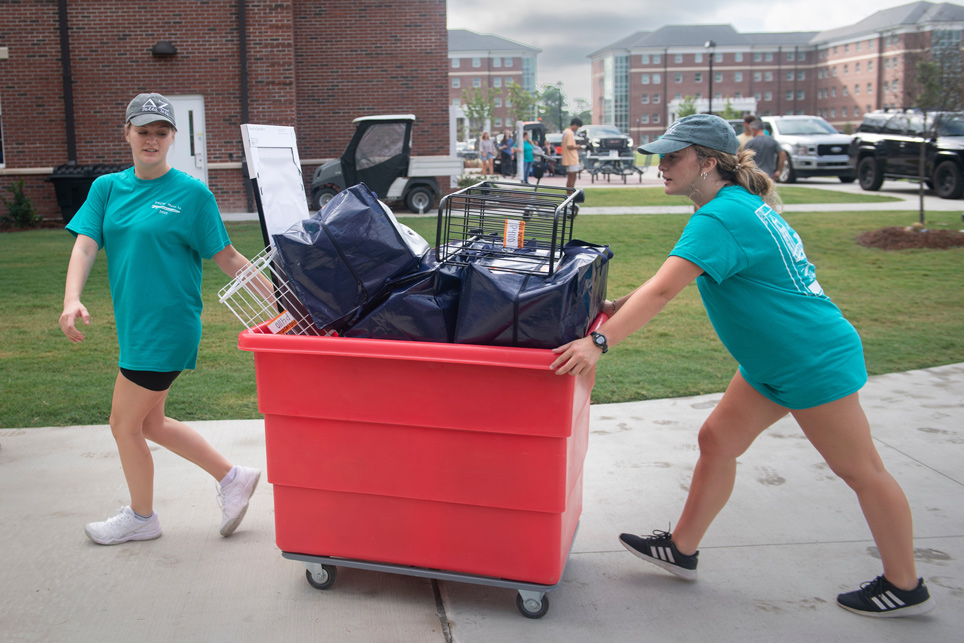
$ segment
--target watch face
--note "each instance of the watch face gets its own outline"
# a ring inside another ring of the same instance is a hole
[[[594,338],[595,343],[600,346],[606,342],[605,338],[597,334]]]

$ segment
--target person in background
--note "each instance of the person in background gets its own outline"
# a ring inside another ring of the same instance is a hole
[[[521,149],[523,156],[523,173],[522,182],[527,183],[532,172],[532,168],[535,156],[535,146],[532,141],[529,131],[524,131]]]
[[[772,137],[766,135],[764,123],[756,119],[750,126],[752,137],[742,145],[742,150],[752,150],[754,153],[753,162],[772,179],[776,182],[782,172],[787,157],[786,152],[780,144]]]
[[[479,152],[482,163],[481,171],[483,175],[488,176],[494,174],[493,163],[496,152],[495,144],[491,139],[488,131],[484,131],[481,135],[479,142]]]
[[[549,174],[552,177],[555,173],[555,168],[557,159],[556,156],[556,152],[553,145],[547,138],[544,143],[544,158],[546,163],[546,167]]]
[[[510,177],[514,175],[514,170],[515,166],[514,159],[514,153],[515,143],[510,130],[505,130],[503,137],[499,145],[500,157],[501,173],[503,177]]]
[[[130,504],[105,521],[86,524],[85,533],[95,544],[107,545],[161,537],[160,518],[154,511],[154,463],[147,440],[159,444],[202,468],[215,479],[222,516],[220,535],[230,536],[241,522],[260,477],[260,470],[232,464],[191,427],[165,415],[165,405],[171,385],[183,369],[195,369],[200,335],[202,257],[212,259],[231,279],[249,262],[231,245],[213,195],[204,183],[170,166],[167,157],[176,135],[175,114],[168,99],[156,92],[137,95],[127,106],[124,135],[133,156],[133,168],[96,178],[85,202],[66,227],[76,238],[68,265],[63,310],[58,323],[68,339],[77,344],[86,338],[75,322],[91,323],[92,318],[80,298],[100,247],[105,249],[119,348],[119,372],[115,380],[109,421],[130,495]]]
[[[688,197],[699,209],[690,218],[670,255],[652,278],[627,295],[604,303],[603,312],[612,316],[588,336],[553,349],[558,356],[551,366],[558,374],[579,375],[592,369],[603,353],[645,325],[694,279],[714,329],[739,366],[723,395],[698,433],[699,455],[683,510],[674,530],[646,536],[621,533],[619,542],[633,554],[687,580],[696,580],[699,543],[731,495],[737,471],[737,460],[764,430],[790,413],[832,470],[854,490],[876,544],[884,573],[854,591],[839,594],[836,603],[851,612],[874,617],[907,616],[929,612],[935,605],[915,568],[912,515],[909,504],[897,481],[884,469],[857,393],[867,379],[860,336],[821,288],[799,236],[774,209],[776,197],[772,180],[754,164],[748,151],[738,152],[738,141],[732,127],[718,116],[699,114],[678,119],[659,139],[638,148],[642,153],[663,155],[659,164],[666,194]]]
[[[578,151],[583,147],[575,142],[575,131],[584,124],[578,117],[573,117],[568,128],[563,133],[563,137],[561,145],[561,161],[566,170],[567,175],[566,184],[566,188],[574,188],[578,172],[581,170]]]
[[[739,147],[740,151],[748,140],[753,137],[751,126],[754,121],[758,120],[757,116],[751,114],[743,116],[743,133],[738,136]]]

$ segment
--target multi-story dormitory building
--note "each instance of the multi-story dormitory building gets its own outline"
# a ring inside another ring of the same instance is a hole
[[[592,95],[593,123],[614,124],[637,141],[646,142],[660,135],[672,120],[681,101],[694,96],[698,111],[722,111],[728,102],[739,112],[763,115],[818,114],[843,131],[859,123],[866,111],[912,106],[917,60],[926,59],[935,49],[961,56],[964,6],[946,3],[917,2],[877,12],[854,25],[820,32],[739,33],[728,25],[665,26],[653,31],[639,31],[589,55],[592,65]]]
[[[459,109],[459,118],[465,118],[460,106],[464,105],[463,92],[472,97],[474,91],[482,91],[490,94],[493,102],[493,112],[490,126],[494,132],[513,125],[514,121],[506,101],[509,96],[507,86],[513,83],[530,92],[536,92],[536,57],[542,50],[490,34],[480,34],[469,30],[453,29],[448,31],[449,81],[449,103]]]
[[[350,139],[355,117],[376,114],[414,113],[417,117],[412,151],[419,155],[450,154],[447,58],[446,0],[409,0],[395,3],[371,0],[222,0],[215,2],[176,0],[160,3],[143,0],[24,0],[0,3],[0,189],[23,179],[26,193],[46,218],[61,216],[50,178],[55,167],[70,161],[83,165],[131,163],[131,153],[122,132],[126,103],[139,92],[158,91],[176,102],[178,124],[174,154],[190,154],[188,164],[210,187],[224,212],[252,209],[250,189],[242,171],[241,122],[294,126],[304,178],[308,182],[319,163],[339,156]]]

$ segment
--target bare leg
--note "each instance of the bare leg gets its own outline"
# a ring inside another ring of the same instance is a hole
[[[886,471],[872,439],[868,421],[856,394],[815,408],[792,412],[810,441],[824,458],[835,474],[842,478],[855,492],[880,553],[886,579],[900,589],[909,590],[916,588],[918,580],[913,555],[913,523],[909,504],[897,481]]]
[[[167,391],[157,392],[148,390],[133,383],[118,373],[113,394],[110,423],[131,497],[131,509],[140,515],[149,516],[153,511],[153,460],[143,433],[144,420],[151,412],[159,408],[162,414]]]
[[[198,466],[214,477],[216,481],[222,480],[232,468],[232,464],[206,441],[202,436],[189,426],[175,419],[164,416],[162,405],[158,413],[152,413],[144,424],[144,434],[147,439],[166,448],[176,454]]]
[[[734,485],[736,472],[736,459],[746,451],[759,434],[788,413],[787,409],[767,399],[749,385],[738,371],[731,381],[722,399],[700,429],[699,438],[700,456],[696,465],[684,509],[673,531],[673,541],[681,553],[691,555],[696,551],[709,526],[728,501]]]

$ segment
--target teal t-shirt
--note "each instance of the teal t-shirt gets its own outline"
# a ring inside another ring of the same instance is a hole
[[[89,236],[105,250],[120,352],[119,366],[130,370],[171,371],[195,368],[201,333],[200,317],[203,306],[201,296],[202,258],[208,259],[230,244],[214,196],[203,183],[179,170],[171,169],[162,177],[148,181],[136,178],[133,167],[124,171],[99,177],[93,182],[87,199],[66,227],[72,234]]]
[[[534,151],[532,143],[529,141],[524,141],[523,152],[523,161],[527,163],[533,162],[534,158]]]
[[[737,186],[727,186],[692,216],[671,254],[689,260],[705,271],[696,281],[709,318],[724,345],[736,360],[748,382],[770,399],[790,409],[808,408],[839,399],[859,390],[867,379],[860,336],[822,289],[797,233],[762,199]]]

